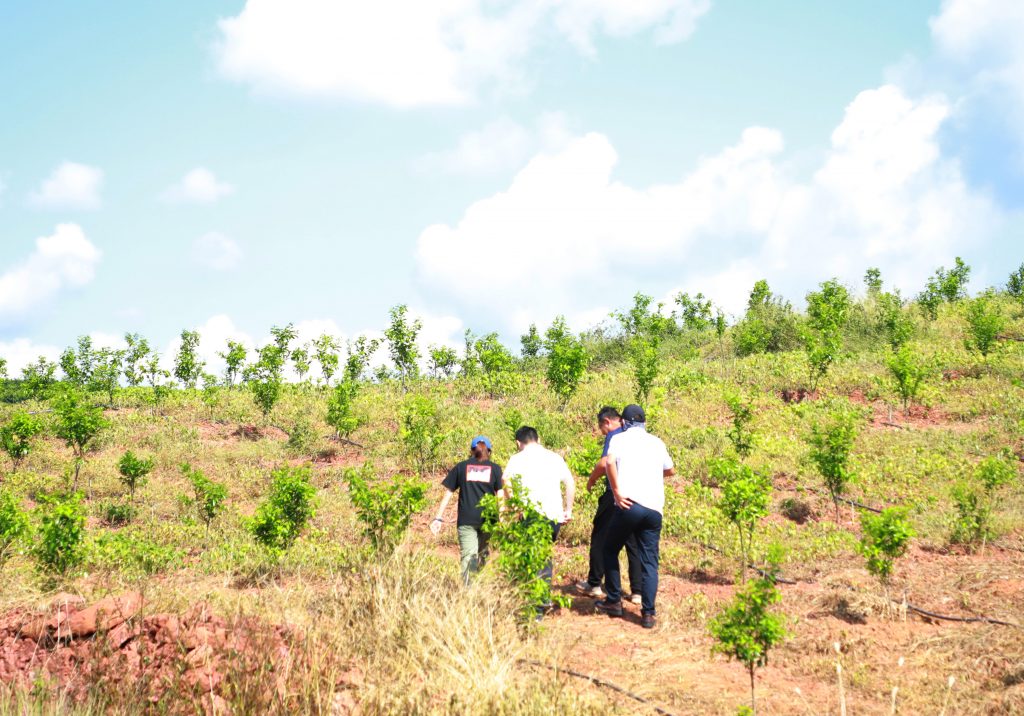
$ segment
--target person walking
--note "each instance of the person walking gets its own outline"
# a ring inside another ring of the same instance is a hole
[[[491,461],[492,444],[488,437],[481,435],[472,439],[470,447],[471,457],[455,465],[449,472],[442,482],[445,492],[435,518],[430,525],[431,533],[438,535],[443,525],[444,513],[454,493],[458,490],[457,529],[460,552],[460,565],[463,582],[467,585],[471,578],[483,565],[488,555],[488,535],[481,530],[483,521],[479,502],[486,495],[501,495],[503,483],[501,466]]]
[[[522,426],[515,433],[518,452],[509,459],[505,472],[505,483],[511,484],[512,479],[518,477],[528,499],[542,516],[549,522],[552,532],[552,542],[557,539],[561,526],[571,519],[575,492],[575,481],[564,459],[560,455],[540,445],[538,432],[531,426]],[[553,566],[550,559],[539,575],[550,585],[553,573]],[[545,609],[551,605],[540,605]],[[562,490],[564,485],[564,498]]]
[[[596,610],[614,616],[623,615],[619,560],[619,554],[631,534],[636,537],[641,565],[641,623],[644,628],[653,628],[656,623],[656,598],[658,586],[659,546],[665,497],[664,478],[674,474],[674,464],[663,441],[647,432],[645,413],[639,405],[628,405],[622,414],[626,429],[611,439],[608,451],[607,473],[615,504],[615,511],[609,526],[603,551],[605,572],[606,598],[595,603]]]
[[[587,596],[598,598],[606,596],[601,586],[605,575],[603,557],[603,548],[608,527],[614,514],[614,499],[607,478],[607,455],[611,438],[623,431],[623,422],[619,412],[615,407],[606,406],[601,408],[597,416],[598,427],[604,438],[602,456],[593,469],[588,480],[587,489],[592,490],[599,479],[603,478],[604,490],[598,500],[597,507],[593,520],[593,526],[589,551],[589,571],[587,579],[576,583],[576,590]],[[630,591],[630,601],[638,606],[641,602],[640,588],[641,580],[641,567],[635,538],[631,535],[625,543],[627,556]]]

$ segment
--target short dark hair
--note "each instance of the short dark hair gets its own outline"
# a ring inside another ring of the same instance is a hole
[[[515,434],[515,439],[519,442],[525,444],[539,441],[539,437],[536,429],[532,427],[524,425],[517,430]]]
[[[609,406],[604,406],[598,411],[597,418],[599,423],[605,419],[612,420],[622,418],[619,412],[616,408]]]

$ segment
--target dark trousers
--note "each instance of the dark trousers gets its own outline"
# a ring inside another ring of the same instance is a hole
[[[553,562],[549,559],[542,569],[539,575],[550,587],[553,576]],[[553,520],[548,520],[552,530],[552,544],[556,541],[559,533],[561,525]],[[552,604],[550,603],[537,606],[538,613],[542,613],[546,609],[551,608]]]
[[[656,614],[655,603],[658,586],[659,549],[662,515],[656,511],[635,503],[627,511],[616,507],[606,535],[604,548],[605,588],[608,602],[622,601],[621,578],[618,557],[629,536],[634,536],[638,547],[641,572],[640,592],[642,597],[642,614]]]
[[[587,581],[591,587],[601,586],[605,576],[604,557],[603,552],[608,529],[614,516],[615,510],[614,499],[610,491],[606,491],[599,500],[597,510],[595,514],[589,552],[589,570]],[[628,566],[629,583],[631,593],[640,593],[641,580],[641,566],[636,539],[631,534],[625,543]]]

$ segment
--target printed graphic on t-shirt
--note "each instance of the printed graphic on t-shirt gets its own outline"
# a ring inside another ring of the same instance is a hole
[[[466,466],[466,478],[467,482],[491,483],[491,466],[487,465],[474,465],[470,464]]]

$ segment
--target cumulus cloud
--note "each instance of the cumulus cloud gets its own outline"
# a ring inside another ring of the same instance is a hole
[[[213,172],[203,167],[198,167],[186,173],[180,181],[166,190],[162,195],[163,200],[170,203],[182,203],[211,204],[233,193],[235,189],[231,184],[219,181]]]
[[[576,314],[611,296],[621,302],[638,289],[656,295],[675,285],[702,292],[738,310],[755,277],[774,279],[796,296],[830,275],[857,282],[868,265],[880,265],[895,281],[915,285],[941,261],[985,238],[1000,216],[987,198],[967,188],[957,164],[941,155],[936,136],[951,107],[943,97],[910,98],[894,85],[860,93],[848,107],[818,170],[808,178],[794,177],[785,158],[782,134],[769,128],[748,127],[736,144],[702,160],[676,183],[635,188],[613,177],[618,155],[607,137],[593,132],[573,139],[559,152],[537,154],[515,177],[507,189],[468,207],[458,224],[429,226],[417,239],[417,276],[425,294],[473,318],[489,316],[514,332],[556,313]],[[464,257],[471,254],[499,257],[483,285],[467,279]]]
[[[30,204],[38,208],[91,210],[99,208],[101,204],[100,192],[105,174],[98,168],[73,162],[67,161],[59,165],[54,171],[29,198]]]
[[[229,271],[238,267],[243,257],[243,251],[237,241],[219,232],[214,231],[202,235],[193,242],[192,251],[193,259],[202,266],[217,271]]]
[[[229,79],[250,84],[259,91],[310,97],[346,98],[400,107],[462,104],[471,101],[482,83],[515,84],[521,80],[520,61],[549,28],[586,54],[593,55],[595,35],[625,36],[652,29],[658,42],[678,42],[691,34],[697,19],[709,9],[710,0],[513,0],[498,4],[480,0],[422,0],[415,3],[393,0],[365,3],[337,2],[333,0],[248,0],[238,15],[220,20],[215,52],[220,72]]]
[[[59,224],[52,235],[37,238],[35,250],[24,261],[0,275],[0,321],[7,322],[22,320],[35,308],[49,301],[62,291],[80,288],[92,281],[102,253],[87,239],[81,227],[75,224]]]
[[[0,341],[0,357],[7,361],[7,373],[9,377],[19,377],[26,366],[37,361],[40,356],[51,362],[57,361],[61,351],[58,347],[46,344],[39,344],[27,338],[17,338],[9,341]]]
[[[534,127],[527,127],[506,117],[492,121],[479,130],[469,132],[460,137],[455,147],[447,151],[426,154],[417,160],[416,165],[420,171],[462,175],[485,175],[521,168],[530,155],[538,151],[552,151],[562,148],[571,137],[565,115],[561,113],[544,113]]]

